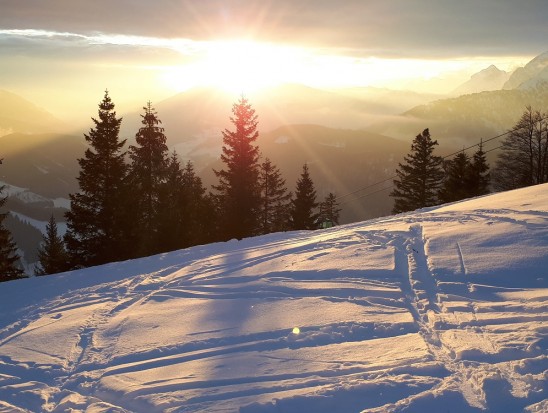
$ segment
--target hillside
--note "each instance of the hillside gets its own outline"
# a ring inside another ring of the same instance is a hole
[[[4,411],[89,412],[227,412],[257,413],[278,412],[371,412],[536,413],[548,410],[548,340],[546,328],[548,304],[548,185],[543,185],[321,231],[284,233],[209,245],[52,276],[7,282],[0,286],[0,406]]]
[[[78,187],[76,178],[79,170],[77,159],[83,156],[86,147],[83,137],[55,134],[29,134],[15,133],[0,137],[0,156],[3,160],[0,170],[0,180],[16,186],[25,188],[40,195],[51,198],[66,197],[68,193],[76,191]]]
[[[476,143],[482,138],[489,138],[506,131],[514,126],[528,106],[543,112],[548,111],[548,52],[538,56],[522,68],[516,70],[499,90],[489,90],[500,84],[505,75],[492,68],[483,73],[477,73],[478,83],[483,92],[465,94],[455,97],[437,100],[417,106],[385,121],[379,121],[368,127],[369,131],[410,141],[421,130],[428,127],[434,137],[442,143],[464,146]],[[462,93],[466,91],[473,92],[477,85],[473,80],[471,83],[462,85],[463,89],[457,92]]]
[[[68,127],[61,121],[45,110],[35,105],[22,97],[10,92],[0,89],[0,137],[7,134],[14,133],[35,133],[58,132],[64,130]]]

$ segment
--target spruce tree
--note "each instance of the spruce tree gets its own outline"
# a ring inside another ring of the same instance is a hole
[[[442,161],[441,157],[433,155],[434,146],[438,145],[437,141],[431,139],[429,130],[425,129],[422,133],[416,136],[411,145],[411,153],[404,157],[405,163],[399,163],[399,167],[396,171],[397,179],[394,180],[395,189],[389,194],[396,199],[392,213],[400,213],[434,205],[438,202],[437,193],[443,178]]]
[[[287,225],[290,195],[292,194],[287,192],[285,181],[282,177],[279,169],[267,158],[261,164],[259,170],[259,186],[261,199],[260,214],[259,233],[264,234],[283,230],[287,229]]]
[[[161,123],[150,101],[143,108],[145,112],[142,116],[142,126],[136,134],[136,144],[129,147],[129,156],[131,160],[130,171],[128,178],[133,200],[132,204],[136,220],[133,225],[138,229],[135,235],[135,251],[137,256],[151,255],[160,252],[159,237],[159,218],[161,213],[160,198],[161,189],[166,180],[168,160],[168,148],[166,144],[167,140],[163,128],[159,126]]]
[[[483,143],[480,141],[479,149],[474,153],[469,170],[468,189],[469,187],[469,196],[472,197],[483,195],[490,193],[490,177],[489,166],[486,159],[485,153],[483,150]]]
[[[126,192],[124,188],[127,170],[124,158],[125,154],[122,150],[126,140],[119,140],[119,131],[122,118],[116,118],[115,105],[106,91],[98,110],[98,119],[92,118],[94,126],[89,133],[84,135],[89,146],[83,158],[78,160],[81,169],[78,178],[80,192],[70,195],[71,210],[66,213],[67,223],[66,245],[74,267],[86,267],[124,259],[130,255],[125,248],[124,231],[124,208],[123,196]]]
[[[215,240],[217,235],[215,232],[216,226],[216,219],[214,206],[211,198],[207,195],[201,179],[196,173],[192,163],[188,161],[182,173],[182,183],[183,201],[182,210],[184,222],[183,233],[183,242],[182,247],[186,247],[201,244]]]
[[[322,227],[328,227],[339,224],[339,219],[341,210],[338,206],[335,195],[330,192],[326,197],[322,203],[320,203],[320,213],[319,220]]]
[[[453,159],[445,161],[444,166],[445,175],[438,195],[440,203],[446,203],[461,200],[470,197],[470,172],[471,164],[469,156],[464,152],[459,152]]]
[[[161,188],[160,197],[161,213],[159,219],[159,230],[162,235],[160,238],[160,248],[164,251],[170,251],[182,248],[183,243],[185,219],[183,211],[182,212],[185,196],[183,190],[183,174],[177,153],[173,151],[167,162],[166,173],[166,180],[164,184]]]
[[[46,227],[46,233],[43,238],[43,243],[38,251],[39,264],[35,270],[35,274],[39,276],[58,273],[69,269],[69,257],[64,246],[63,239],[58,234],[57,225],[54,216],[52,215]]]
[[[297,182],[295,196],[291,201],[290,214],[290,228],[294,230],[306,230],[317,229],[319,216],[315,211],[318,205],[316,201],[316,193],[313,182],[309,174],[309,170],[307,164],[304,164],[302,173]]]
[[[8,281],[21,278],[25,278],[25,275],[21,268],[19,268],[18,263],[20,258],[17,253],[17,247],[14,242],[9,231],[5,227],[3,222],[8,213],[0,213],[0,282]],[[2,197],[0,200],[0,208],[5,204],[7,197]],[[3,190],[5,186],[0,186],[0,194]],[[3,162],[0,158],[0,164]]]
[[[257,230],[260,205],[260,200],[258,184],[259,154],[259,148],[254,144],[259,135],[257,129],[257,116],[246,98],[242,96],[238,102],[233,105],[233,115],[230,119],[236,129],[232,131],[225,129],[223,133],[223,145],[221,159],[226,168],[219,171],[213,170],[220,183],[214,187],[218,192],[218,203],[220,210],[221,220],[220,224],[222,238],[227,239],[234,238],[241,239],[255,234]]]

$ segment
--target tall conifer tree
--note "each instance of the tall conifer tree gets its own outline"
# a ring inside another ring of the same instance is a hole
[[[470,197],[470,172],[471,164],[469,156],[464,152],[460,152],[452,159],[445,161],[444,166],[445,175],[438,195],[440,203],[446,203],[461,200]]]
[[[115,106],[106,91],[98,110],[98,119],[92,118],[94,126],[89,133],[84,135],[89,146],[83,158],[78,159],[81,168],[78,180],[81,192],[70,195],[71,210],[66,213],[67,223],[67,232],[65,239],[72,264],[76,267],[87,267],[127,258],[129,253],[124,247],[126,243],[124,239],[124,211],[122,199],[125,192],[124,188],[127,169],[124,159],[125,154],[122,150],[126,140],[119,140],[119,130],[122,119],[116,117]]]
[[[218,192],[221,221],[221,236],[225,239],[235,238],[239,239],[253,235],[257,232],[258,224],[258,213],[260,206],[260,198],[258,185],[259,149],[255,144],[259,134],[257,130],[257,116],[246,98],[242,96],[238,102],[233,105],[233,115],[230,119],[236,129],[232,131],[225,129],[223,133],[223,145],[221,159],[225,165],[225,169],[214,172],[220,183],[214,187]]]
[[[471,163],[469,173],[469,195],[472,197],[483,195],[490,193],[490,169],[486,159],[485,153],[483,150],[483,144],[481,141],[479,147],[474,154]]]
[[[201,179],[196,173],[192,163],[188,161],[182,173],[182,192],[183,198],[182,211],[184,222],[182,247],[186,247],[212,241],[214,236],[212,233],[215,227],[216,220],[213,203],[210,198],[206,194],[206,190],[202,183]]]
[[[34,273],[39,276],[58,273],[69,269],[69,258],[64,246],[63,239],[58,234],[57,225],[54,216],[52,215],[46,227],[46,233],[44,236],[43,243],[38,252],[39,264]]]
[[[316,213],[316,209],[319,205],[316,201],[316,191],[314,187],[314,184],[310,176],[307,164],[304,164],[302,173],[297,182],[295,196],[291,201],[290,220],[290,228],[296,230],[306,230],[317,229],[319,214]]]
[[[129,147],[129,155],[131,160],[130,171],[128,178],[131,190],[132,204],[136,218],[135,226],[139,229],[135,235],[136,256],[150,255],[160,252],[161,248],[159,244],[159,219],[162,212],[160,204],[161,190],[166,180],[168,160],[168,148],[166,144],[167,140],[163,128],[159,126],[161,123],[150,101],[143,108],[145,112],[142,116],[142,126],[136,134],[136,144]]]
[[[434,147],[438,144],[436,140],[432,140],[428,129],[425,129],[422,133],[416,136],[411,145],[411,153],[404,157],[405,163],[400,163],[396,173],[397,177],[394,181],[395,189],[389,194],[395,198],[393,213],[400,213],[434,205],[438,202],[437,193],[443,178],[442,161],[441,157],[433,155]]]
[[[288,193],[285,185],[285,181],[282,177],[279,169],[267,158],[261,164],[259,170],[259,186],[261,199],[259,232],[262,234],[285,230],[287,226],[289,203],[292,193]]]
[[[159,230],[162,235],[160,238],[160,246],[163,251],[170,251],[182,248],[182,244],[185,221],[184,215],[182,211],[182,206],[185,197],[183,189],[183,174],[177,153],[173,151],[168,160],[166,171],[166,183],[162,186],[160,195],[161,213],[159,220]]]
[[[341,210],[338,206],[336,198],[334,194],[330,192],[323,201],[320,205],[320,216],[319,218],[321,225],[329,226],[338,225]]]

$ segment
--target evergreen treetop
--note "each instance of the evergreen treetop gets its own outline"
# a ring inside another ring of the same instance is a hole
[[[260,164],[259,175],[259,186],[261,199],[260,216],[260,233],[265,234],[286,229],[288,217],[287,212],[289,208],[289,201],[292,194],[287,192],[285,180],[282,178],[280,170],[267,158]]]
[[[472,197],[488,194],[490,191],[490,184],[491,178],[485,152],[483,150],[483,142],[481,141],[477,150],[474,154],[471,161],[469,173],[469,195]]]
[[[81,168],[78,178],[80,190],[77,194],[70,194],[71,210],[66,213],[67,223],[67,232],[65,239],[72,264],[76,267],[85,267],[127,258],[129,252],[122,250],[124,207],[121,197],[124,193],[127,168],[124,158],[125,154],[122,150],[126,140],[119,140],[119,132],[122,119],[116,117],[114,106],[106,90],[105,95],[99,106],[98,119],[92,118],[95,127],[91,129],[89,133],[84,135],[89,145],[83,157],[78,160]]]
[[[469,197],[470,187],[470,172],[471,164],[469,156],[463,151],[458,153],[453,159],[444,162],[444,170],[445,176],[438,195],[440,203],[444,203],[456,201],[467,198]]]
[[[404,163],[400,163],[396,173],[397,177],[394,181],[395,189],[389,194],[395,198],[395,202],[393,212],[397,213],[415,210],[416,209],[434,205],[438,202],[437,195],[438,189],[443,179],[442,158],[433,154],[434,149],[438,144],[436,140],[432,140],[428,129],[425,129],[422,133],[416,136],[411,145],[411,152],[404,157]]]
[[[43,243],[38,252],[39,263],[35,270],[35,274],[39,276],[58,273],[69,269],[69,257],[65,249],[62,238],[58,234],[57,225],[53,213],[46,227],[46,233],[44,236]]]
[[[339,224],[339,219],[341,210],[338,206],[336,198],[334,194],[330,192],[320,204],[320,212],[319,216],[320,224],[327,227]]]
[[[236,130],[225,129],[222,133],[223,137],[223,145],[221,159],[225,165],[225,169],[213,171],[219,180],[219,184],[214,187],[218,192],[221,221],[222,237],[226,239],[235,238],[239,239],[253,235],[257,231],[258,212],[260,201],[258,185],[259,149],[255,142],[259,135],[257,128],[257,115],[246,98],[242,96],[238,102],[234,104],[232,109],[233,115],[230,119]]]
[[[309,173],[308,165],[304,163],[302,173],[297,182],[295,196],[291,201],[291,208],[290,223],[291,229],[298,230],[308,230],[317,229],[319,215],[315,211],[318,206],[316,199],[316,191],[312,180]]]
[[[131,160],[128,179],[131,189],[130,197],[135,219],[133,225],[139,227],[139,231],[135,235],[134,247],[136,256],[145,256],[160,252],[159,240],[160,234],[158,226],[161,209],[161,188],[166,182],[168,163],[168,154],[167,139],[156,112],[149,101],[144,109],[145,113],[141,116],[143,125],[136,134],[136,145],[131,145],[129,149],[129,156]]]

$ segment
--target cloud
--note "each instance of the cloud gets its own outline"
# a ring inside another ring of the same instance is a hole
[[[160,65],[183,64],[191,54],[195,53],[199,44],[191,41],[173,40],[162,38],[150,38],[138,36],[118,35],[109,36],[102,34],[85,35],[73,33],[31,29],[0,29],[0,56],[7,58],[19,57],[24,56],[35,59],[90,62],[121,62],[129,64],[134,63],[142,65]]]
[[[548,36],[548,5],[545,0],[527,0],[520,2],[513,0],[387,0],[383,1],[363,0],[344,0],[337,2],[330,0],[159,0],[154,2],[141,0],[109,0],[83,1],[49,0],[46,5],[42,0],[3,0],[0,27],[6,29],[39,29],[90,35],[100,33],[139,36],[153,38],[184,38],[198,41],[231,37],[252,37],[265,41],[290,43],[334,49],[350,55],[392,57],[450,57],[484,55],[535,55],[545,50]]]

